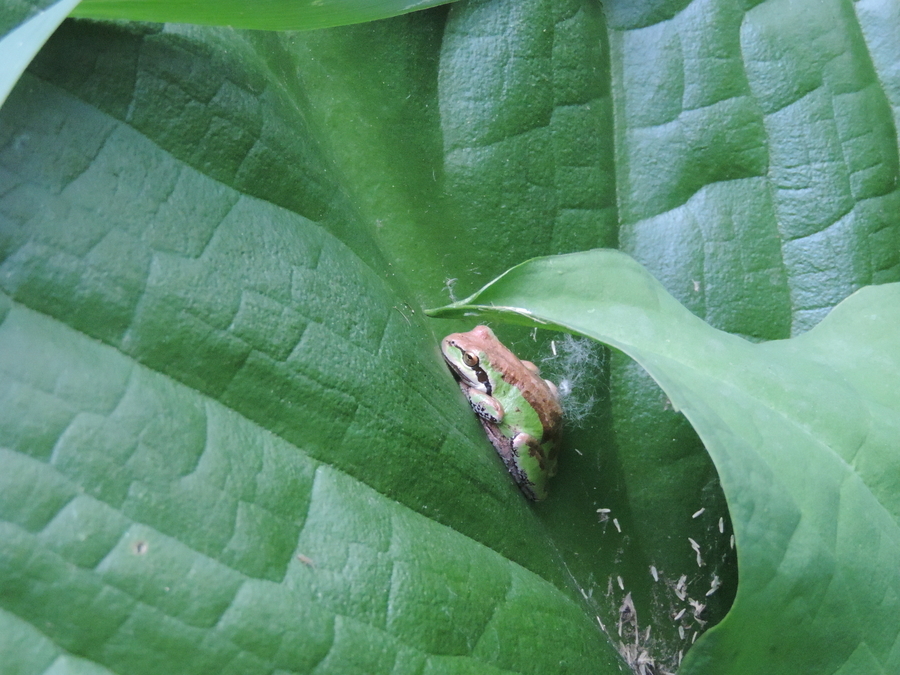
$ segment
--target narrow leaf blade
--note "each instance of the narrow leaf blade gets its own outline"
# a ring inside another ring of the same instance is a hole
[[[315,0],[268,0],[250,4],[237,0],[218,2],[208,0],[187,2],[176,0],[86,0],[73,15],[85,18],[187,23],[265,30],[306,30],[378,20],[446,3],[453,0]]]

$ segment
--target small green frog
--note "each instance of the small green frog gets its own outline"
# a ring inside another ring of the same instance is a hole
[[[526,497],[537,502],[547,497],[547,482],[556,472],[562,413],[556,385],[539,377],[539,370],[533,363],[521,360],[500,342],[489,327],[481,325],[466,333],[454,333],[444,338],[441,347],[444,358],[508,470]]]

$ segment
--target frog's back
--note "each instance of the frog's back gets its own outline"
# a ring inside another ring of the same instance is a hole
[[[559,437],[562,413],[558,397],[554,389],[536,372],[527,367],[508,349],[500,358],[505,362],[498,365],[503,369],[505,383],[508,388],[507,392],[494,392],[505,405],[504,394],[508,393],[510,400],[514,398],[513,390],[517,390],[534,411],[538,418],[540,426],[543,430],[541,442],[554,441]]]

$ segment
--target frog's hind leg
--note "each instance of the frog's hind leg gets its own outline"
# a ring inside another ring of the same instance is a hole
[[[525,494],[535,501],[543,500],[547,495],[547,481],[555,472],[555,462],[550,462],[546,456],[545,451],[539,440],[525,433],[520,433],[513,439],[512,448],[517,471],[522,476],[521,480],[517,478],[520,487]]]
[[[544,498],[534,491],[534,485],[529,479],[528,475],[523,471],[519,464],[517,451],[513,447],[513,440],[500,432],[497,426],[485,420],[481,420],[483,426],[491,443],[494,447],[515,482],[527,498],[533,501],[537,501]]]

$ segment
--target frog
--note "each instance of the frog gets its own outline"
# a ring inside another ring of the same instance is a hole
[[[541,378],[539,368],[530,361],[521,360],[499,341],[489,326],[479,325],[469,332],[448,334],[441,342],[441,350],[446,363],[510,474],[524,495],[535,502],[544,500],[548,496],[547,483],[556,473],[563,413],[557,388],[553,382]]]

